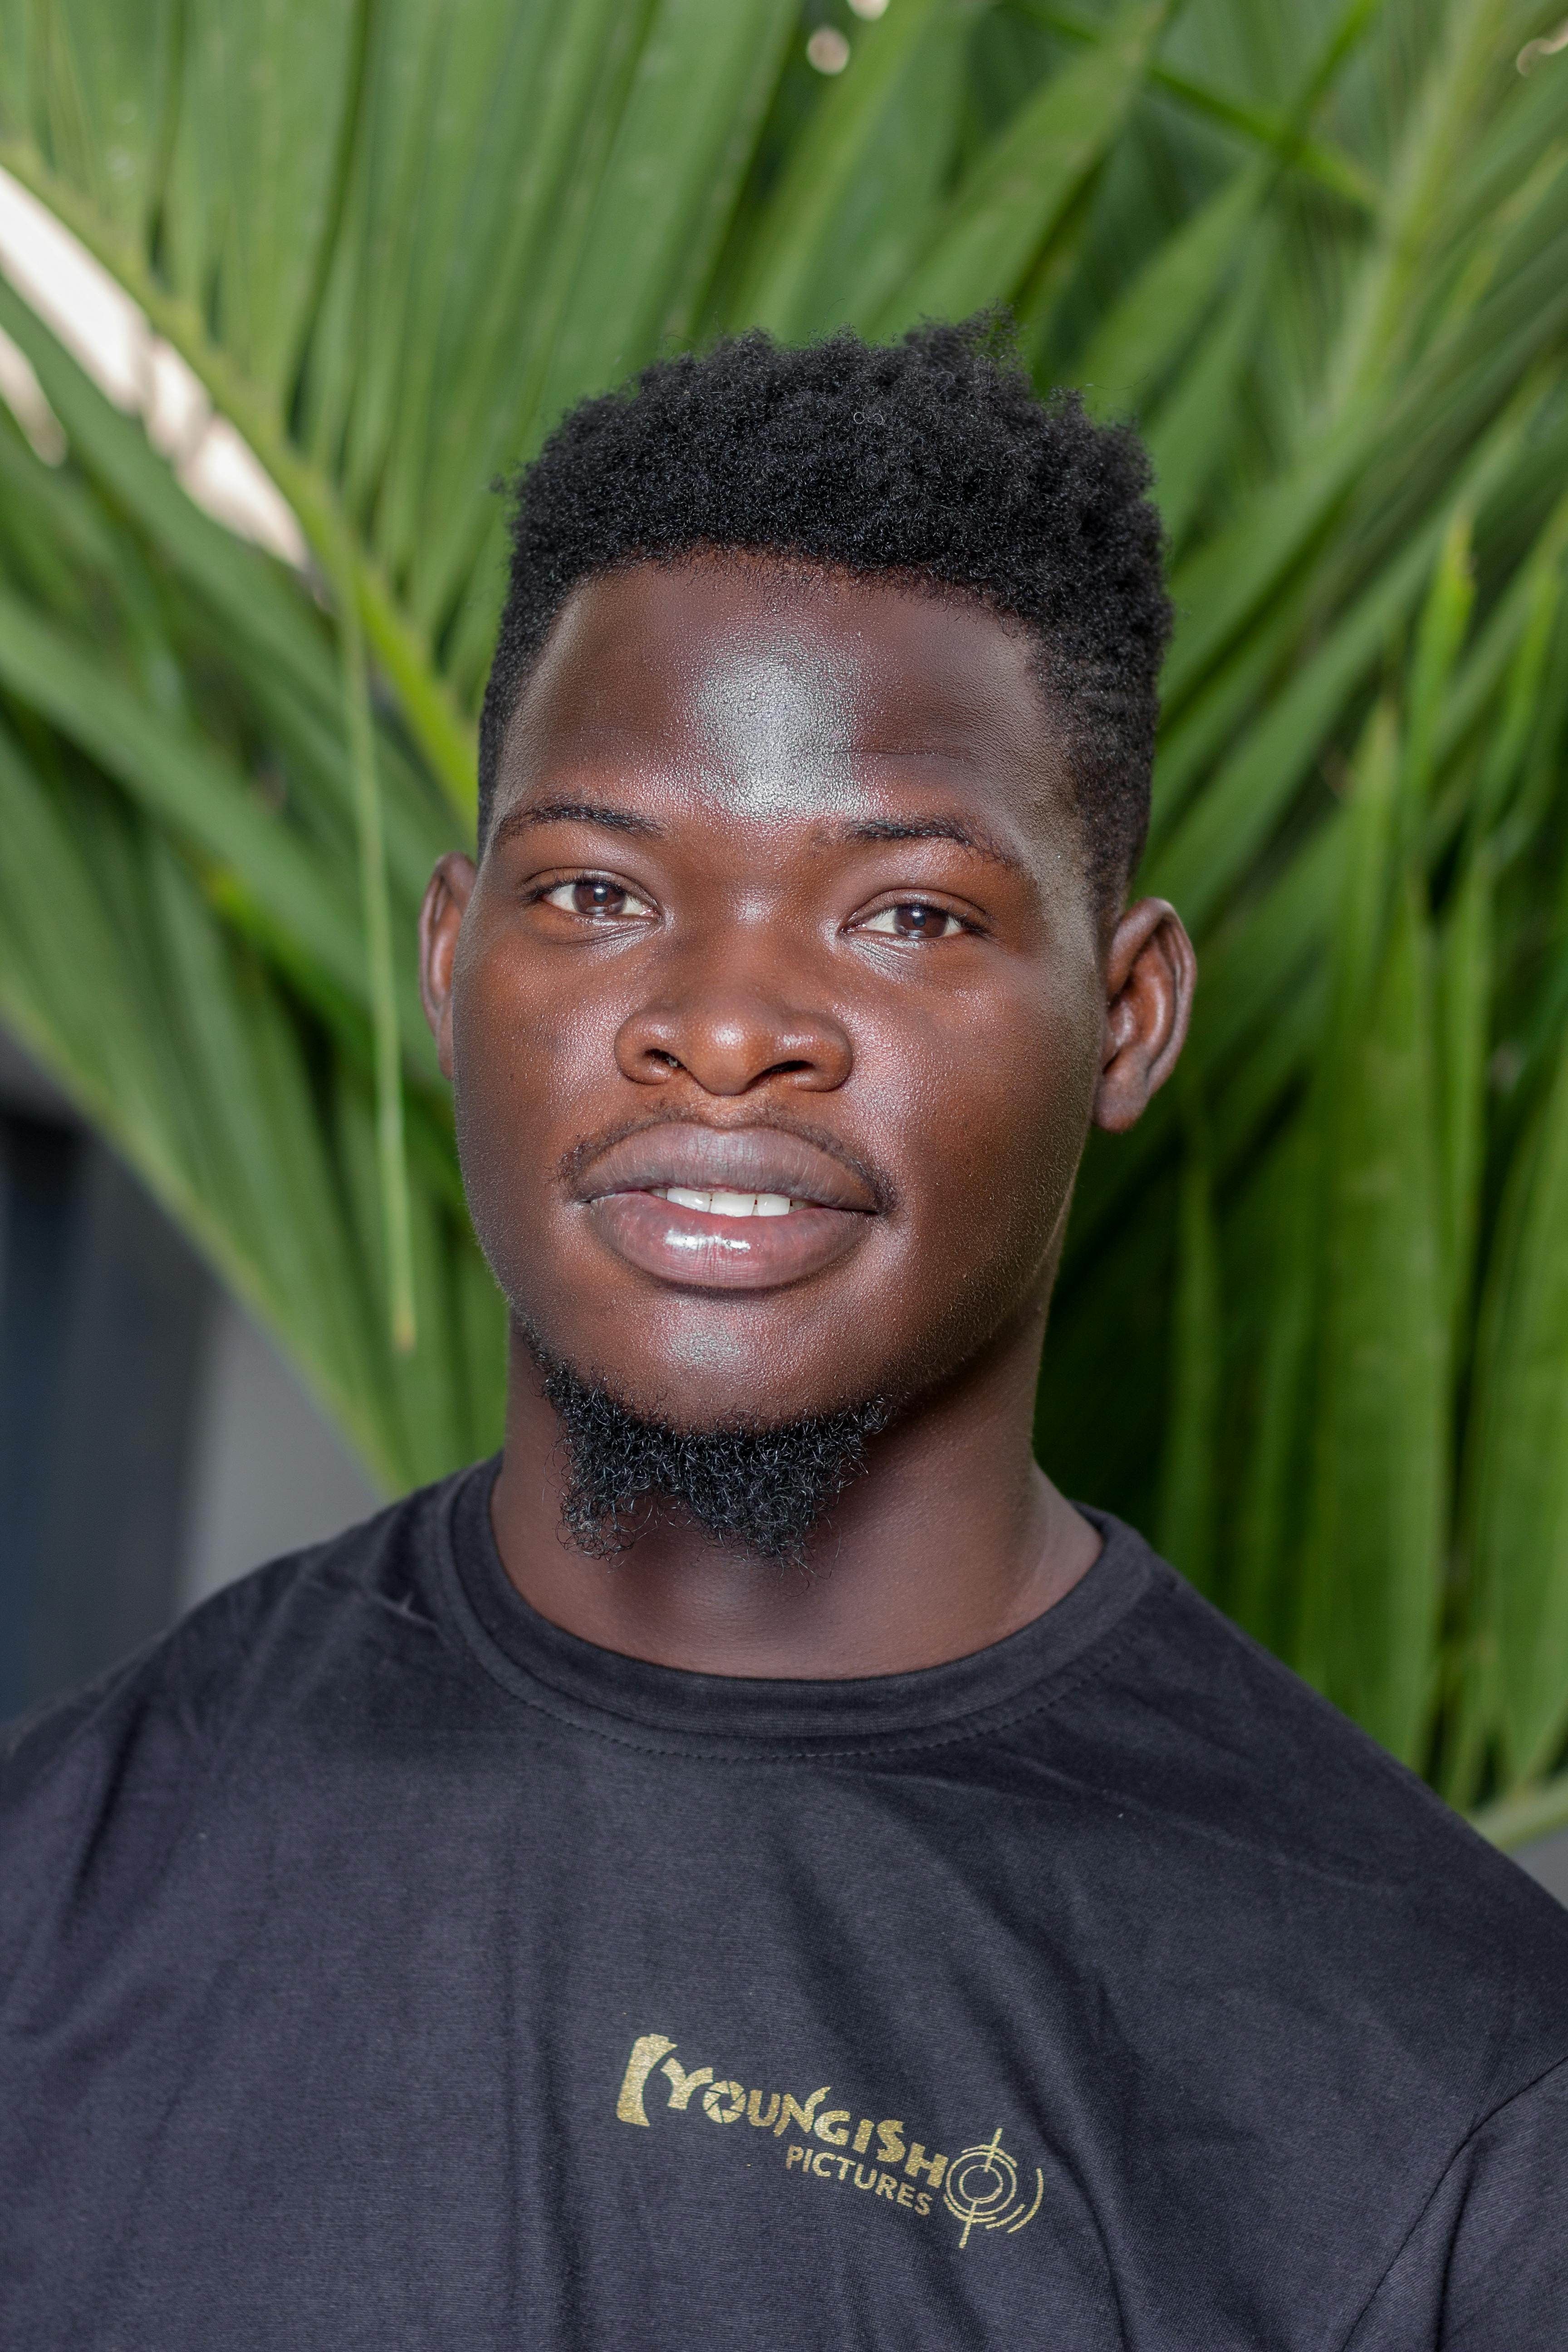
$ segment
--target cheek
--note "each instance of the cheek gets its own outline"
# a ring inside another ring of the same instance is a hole
[[[921,1172],[918,1187],[942,1245],[963,1262],[997,1257],[1034,1264],[1049,1244],[1069,1191],[1088,1127],[1099,1067],[1100,1015],[1096,991],[1079,982],[1017,991],[965,1007],[962,1018],[947,1024],[939,1050],[921,1053],[914,1066],[916,1083],[903,1108],[910,1125],[905,1163]]]
[[[558,988],[546,986],[530,959],[482,936],[461,947],[454,973],[452,1020],[455,1115],[460,1162],[476,1230],[493,1264],[526,1244],[547,1204],[551,1180],[581,1124],[573,1115],[589,1098],[592,1075],[602,1068],[614,1043],[591,1004],[565,999]]]

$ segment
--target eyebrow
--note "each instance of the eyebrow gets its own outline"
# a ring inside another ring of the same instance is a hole
[[[844,842],[867,843],[935,840],[948,840],[1016,874],[1026,870],[1018,859],[989,835],[955,816],[938,816],[921,820],[870,820],[843,827],[837,837]],[[652,819],[622,809],[580,802],[535,803],[510,811],[495,825],[492,845],[537,825],[556,822],[579,822],[639,838],[664,838],[666,828]]]
[[[492,846],[531,827],[554,822],[575,822],[643,838],[660,838],[665,829],[654,821],[622,809],[578,802],[555,802],[529,804],[510,811],[499,821],[490,837]]]
[[[1026,871],[1019,859],[989,835],[954,816],[911,821],[872,821],[847,827],[841,838],[863,843],[929,840],[949,840],[1016,874]]]

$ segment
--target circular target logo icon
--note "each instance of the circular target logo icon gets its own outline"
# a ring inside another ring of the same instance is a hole
[[[967,2246],[971,2231],[976,2228],[1015,2233],[1032,2221],[1043,2198],[1043,2172],[1037,2168],[1032,2201],[1026,2204],[1016,2161],[1002,2146],[1000,2127],[990,2143],[967,2148],[949,2164],[942,2195],[947,2208],[963,2225],[961,2246]]]

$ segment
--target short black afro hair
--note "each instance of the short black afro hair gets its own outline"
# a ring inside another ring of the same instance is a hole
[[[1159,670],[1171,624],[1147,456],[1129,428],[1094,426],[1070,392],[1038,399],[1018,360],[1005,315],[989,312],[963,325],[924,325],[891,347],[868,346],[847,331],[806,349],[782,348],[759,331],[647,368],[630,388],[584,401],[568,414],[516,483],[510,587],[481,718],[479,824],[484,841],[505,729],[557,614],[581,581],[634,562],[669,560],[700,548],[773,551],[859,575],[893,574],[970,593],[1025,625],[1039,646],[1041,680],[1065,734],[1092,885],[1102,908],[1121,899],[1146,837]]]

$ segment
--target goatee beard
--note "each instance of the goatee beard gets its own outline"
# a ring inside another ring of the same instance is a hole
[[[543,1393],[558,1417],[569,1466],[561,1517],[573,1544],[590,1556],[606,1558],[625,1549],[645,1530],[656,1504],[676,1505],[716,1542],[744,1548],[783,1564],[804,1566],[807,1538],[826,1510],[863,1468],[868,1443],[889,1424],[893,1408],[877,1397],[836,1412],[769,1425],[747,1416],[734,1415],[706,1430],[686,1430],[627,1406],[599,1379],[583,1374],[526,1334],[543,1377]]]

